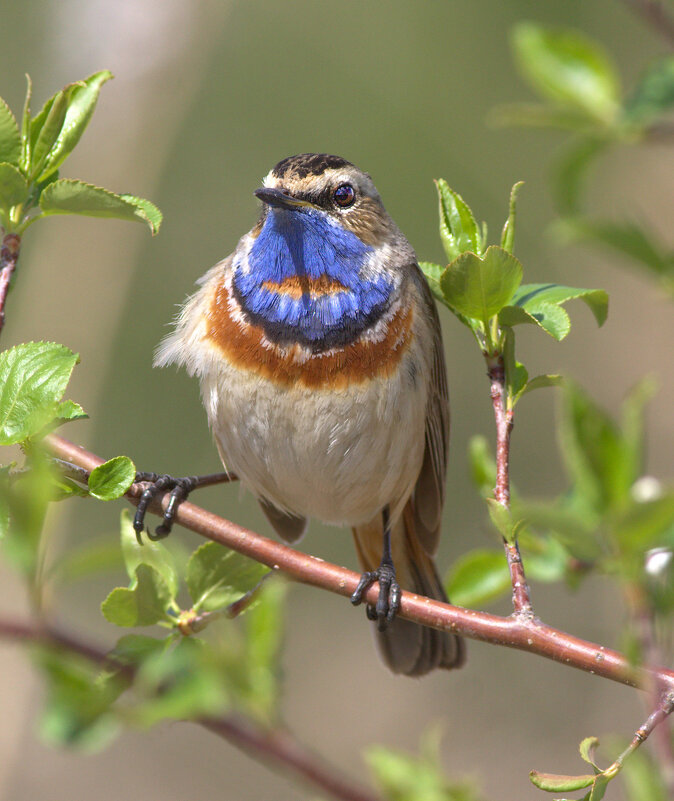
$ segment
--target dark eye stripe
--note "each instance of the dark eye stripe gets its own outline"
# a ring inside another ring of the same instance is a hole
[[[333,199],[336,204],[341,207],[344,208],[352,205],[355,199],[355,189],[348,183],[346,184],[342,184],[336,188],[333,194]]]

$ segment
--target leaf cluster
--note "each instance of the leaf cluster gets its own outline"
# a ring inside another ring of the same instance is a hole
[[[22,234],[35,220],[56,214],[77,214],[144,222],[155,235],[161,224],[162,214],[150,201],[127,194],[118,194],[82,181],[59,178],[59,169],[78,143],[91,119],[103,84],[113,77],[109,71],[103,70],[65,87],[48,99],[39,113],[31,117],[31,102],[32,86],[29,78],[20,127],[8,105],[0,97],[0,225],[6,233]]]

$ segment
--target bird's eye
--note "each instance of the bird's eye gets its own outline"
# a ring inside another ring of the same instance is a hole
[[[341,207],[344,208],[351,206],[355,199],[355,191],[352,185],[345,183],[336,188],[333,193],[333,199],[336,204]]]

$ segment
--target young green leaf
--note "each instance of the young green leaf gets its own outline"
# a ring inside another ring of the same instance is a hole
[[[41,176],[42,180],[57,170],[78,143],[91,118],[95,108],[102,85],[114,76],[107,70],[102,70],[73,85],[67,96],[67,108],[60,132],[49,153]]]
[[[500,247],[490,246],[482,258],[472,253],[464,253],[452,262],[442,276],[440,282],[446,301],[462,315],[480,321],[485,324],[505,306],[509,304],[522,279],[522,268],[519,261]]]
[[[0,165],[0,208],[4,209],[8,211],[11,207],[24,202],[28,195],[28,183],[20,171],[11,164],[2,162]]]
[[[122,627],[132,627],[153,625],[161,621],[171,620],[167,612],[173,601],[173,595],[170,589],[157,570],[147,564],[140,564],[135,570],[135,579],[129,588],[118,587],[112,590],[100,606],[104,616],[109,622]]]
[[[484,436],[476,435],[471,438],[469,444],[469,458],[472,480],[484,498],[490,497],[493,492],[496,481],[496,464],[488,442]]]
[[[428,262],[420,261],[419,266],[422,271],[433,294],[436,298],[444,302],[445,298],[440,285],[440,280],[443,273],[446,268],[438,264]]]
[[[71,88],[69,85],[60,91],[49,100],[41,112],[31,123],[31,154],[30,177],[34,180],[44,178],[43,171],[50,152],[55,143],[62,129],[68,105],[68,100]]]
[[[521,181],[514,184],[511,190],[509,205],[509,215],[503,228],[501,240],[501,247],[511,254],[514,252],[514,243],[516,216],[516,204],[519,191],[524,182]]]
[[[541,104],[520,102],[516,103],[500,104],[493,108],[488,115],[488,122],[497,127],[514,127],[553,128],[585,135],[596,135],[597,127],[593,119],[588,117],[582,109]]]
[[[154,541],[144,541],[142,545],[139,545],[129,512],[126,508],[120,515],[121,546],[127,573],[133,581],[137,568],[141,565],[151,566],[160,576],[170,591],[171,598],[175,598],[178,592],[179,580],[175,563],[172,554],[164,544]]]
[[[471,210],[462,198],[450,188],[444,179],[439,179],[435,182],[438,193],[440,221],[440,235],[447,258],[451,262],[464,252],[469,251],[479,255],[482,251],[482,244],[481,235]]]
[[[525,394],[539,388],[542,388],[563,385],[564,377],[558,374],[543,374],[528,380],[522,394]]]
[[[80,181],[68,179],[59,179],[48,185],[43,191],[39,202],[44,215],[61,214],[77,214],[107,218],[114,218],[128,221],[145,222],[153,234],[157,233],[162,218],[161,212],[149,201],[129,195],[119,195],[104,189]]]
[[[45,427],[58,413],[60,401],[74,367],[79,357],[64,346],[53,343],[35,342],[18,345],[0,353],[0,445],[19,443],[43,431]]]
[[[518,65],[523,75],[535,89],[555,103],[580,109],[601,124],[610,124],[614,122],[619,108],[620,98],[619,80],[613,64],[603,49],[596,42],[574,30],[554,30],[529,22],[522,22],[515,26],[512,40]]]
[[[29,75],[26,73],[27,87],[22,114],[21,135],[21,154],[19,164],[20,169],[26,174],[29,168],[31,155],[31,143],[30,139],[31,119],[31,110],[32,82]]]
[[[580,201],[584,178],[586,177],[590,164],[603,152],[609,147],[609,141],[605,138],[599,138],[595,136],[585,136],[580,141],[574,140],[572,146],[566,150],[555,166],[553,180],[553,188],[557,207],[562,214],[569,216],[578,214],[580,210]]]
[[[548,792],[560,792],[573,791],[589,787],[595,782],[596,777],[594,774],[578,775],[577,776],[542,773],[532,770],[529,774],[531,782],[538,788]]]
[[[56,411],[56,418],[59,424],[71,421],[88,418],[87,414],[79,404],[71,400],[66,400],[59,404]]]
[[[117,456],[96,467],[91,471],[88,482],[89,491],[92,496],[105,501],[113,500],[122,496],[129,488],[135,479],[136,471],[134,463],[127,456]]]
[[[599,738],[592,736],[584,738],[579,745],[579,751],[582,759],[594,767],[598,773],[601,769],[596,765],[595,760],[594,753],[599,744]]]
[[[493,498],[486,498],[487,507],[491,521],[504,539],[508,542],[512,542],[514,537],[513,533],[515,528],[511,511]]]
[[[186,583],[193,602],[193,609],[200,611],[212,611],[224,608],[238,599],[256,586],[269,569],[265,566],[213,542],[209,542],[202,545],[193,553],[188,562],[186,570]]]
[[[448,596],[455,605],[471,608],[478,608],[503,595],[509,590],[511,585],[509,573],[503,552],[481,549],[476,549],[469,552],[457,560],[453,565],[446,587]]]
[[[16,120],[9,107],[1,97],[0,99],[0,162],[6,162],[18,168],[21,154],[21,139],[20,134]]]
[[[511,328],[505,328],[503,355],[505,372],[507,396],[507,408],[512,409],[526,389],[528,381],[528,372],[524,366],[519,362],[515,358],[514,350],[515,344],[514,334]]]

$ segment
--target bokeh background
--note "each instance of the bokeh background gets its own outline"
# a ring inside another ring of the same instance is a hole
[[[27,232],[2,344],[41,339],[63,342],[81,355],[69,392],[92,416],[63,432],[102,455],[129,454],[140,468],[187,474],[219,469],[194,382],[181,373],[151,369],[153,349],[197,277],[230,251],[257,216],[253,189],[280,158],[303,151],[334,151],[370,171],[389,211],[423,259],[442,261],[432,178],[443,177],[488,221],[494,242],[506,215],[508,191],[515,180],[527,181],[520,196],[516,252],[525,266],[525,280],[607,288],[611,297],[610,321],[599,331],[584,305],[571,309],[575,327],[562,345],[528,328],[517,339],[529,373],[562,372],[573,376],[615,413],[625,392],[644,374],[657,374],[660,388],[649,410],[648,472],[666,477],[674,444],[671,304],[621,258],[584,248],[561,248],[544,232],[554,216],[549,190],[549,168],[562,139],[553,133],[489,128],[484,119],[494,104],[531,97],[513,68],[507,33],[522,18],[577,27],[602,41],[618,61],[627,87],[663,48],[620,0],[509,0],[366,0],[115,0],[25,0],[0,7],[0,93],[16,111],[22,106],[26,71],[34,82],[34,112],[61,85],[107,67],[117,78],[104,87],[94,120],[61,174],[153,199],[166,215],[162,231],[154,240],[141,225],[81,218],[52,218]],[[300,737],[354,777],[368,778],[360,749],[373,741],[414,751],[426,727],[441,724],[443,764],[452,775],[479,777],[486,797],[510,801],[540,797],[527,778],[528,769],[577,772],[576,744],[588,734],[631,733],[644,715],[636,693],[527,655],[473,642],[466,669],[417,681],[389,676],[376,658],[364,614],[337,597],[298,585],[291,593],[284,663],[284,715]],[[49,749],[37,739],[34,726],[42,690],[23,653],[0,642],[0,798],[6,801],[83,798],[212,799],[306,798],[304,790],[253,762],[198,727],[184,724],[162,725],[148,734],[126,733],[103,752],[88,756]],[[467,330],[442,311],[451,394],[453,424],[445,539],[438,559],[442,570],[470,547],[494,544],[483,504],[469,482],[465,448],[475,432],[491,437],[493,422],[484,365]],[[664,144],[616,151],[596,165],[589,190],[589,207],[600,216],[644,220],[671,245],[672,153]],[[554,436],[555,390],[528,395],[518,407],[511,472],[520,491],[531,496],[553,496],[565,485]],[[625,612],[599,578],[572,594],[563,588],[534,585],[535,607],[544,620],[614,647]],[[105,645],[120,633],[101,619],[97,606],[119,577],[110,575],[75,587],[53,601],[62,623]],[[77,501],[73,517],[61,509],[51,521],[57,550],[87,540],[116,537],[118,507]],[[196,501],[268,535],[269,528],[251,498],[232,487],[207,490]],[[321,557],[354,567],[355,557],[348,533],[314,524],[301,546]],[[0,599],[6,612],[24,612],[23,589],[1,566]],[[175,536],[192,545],[197,541],[180,529]],[[507,602],[492,608],[507,613]]]

